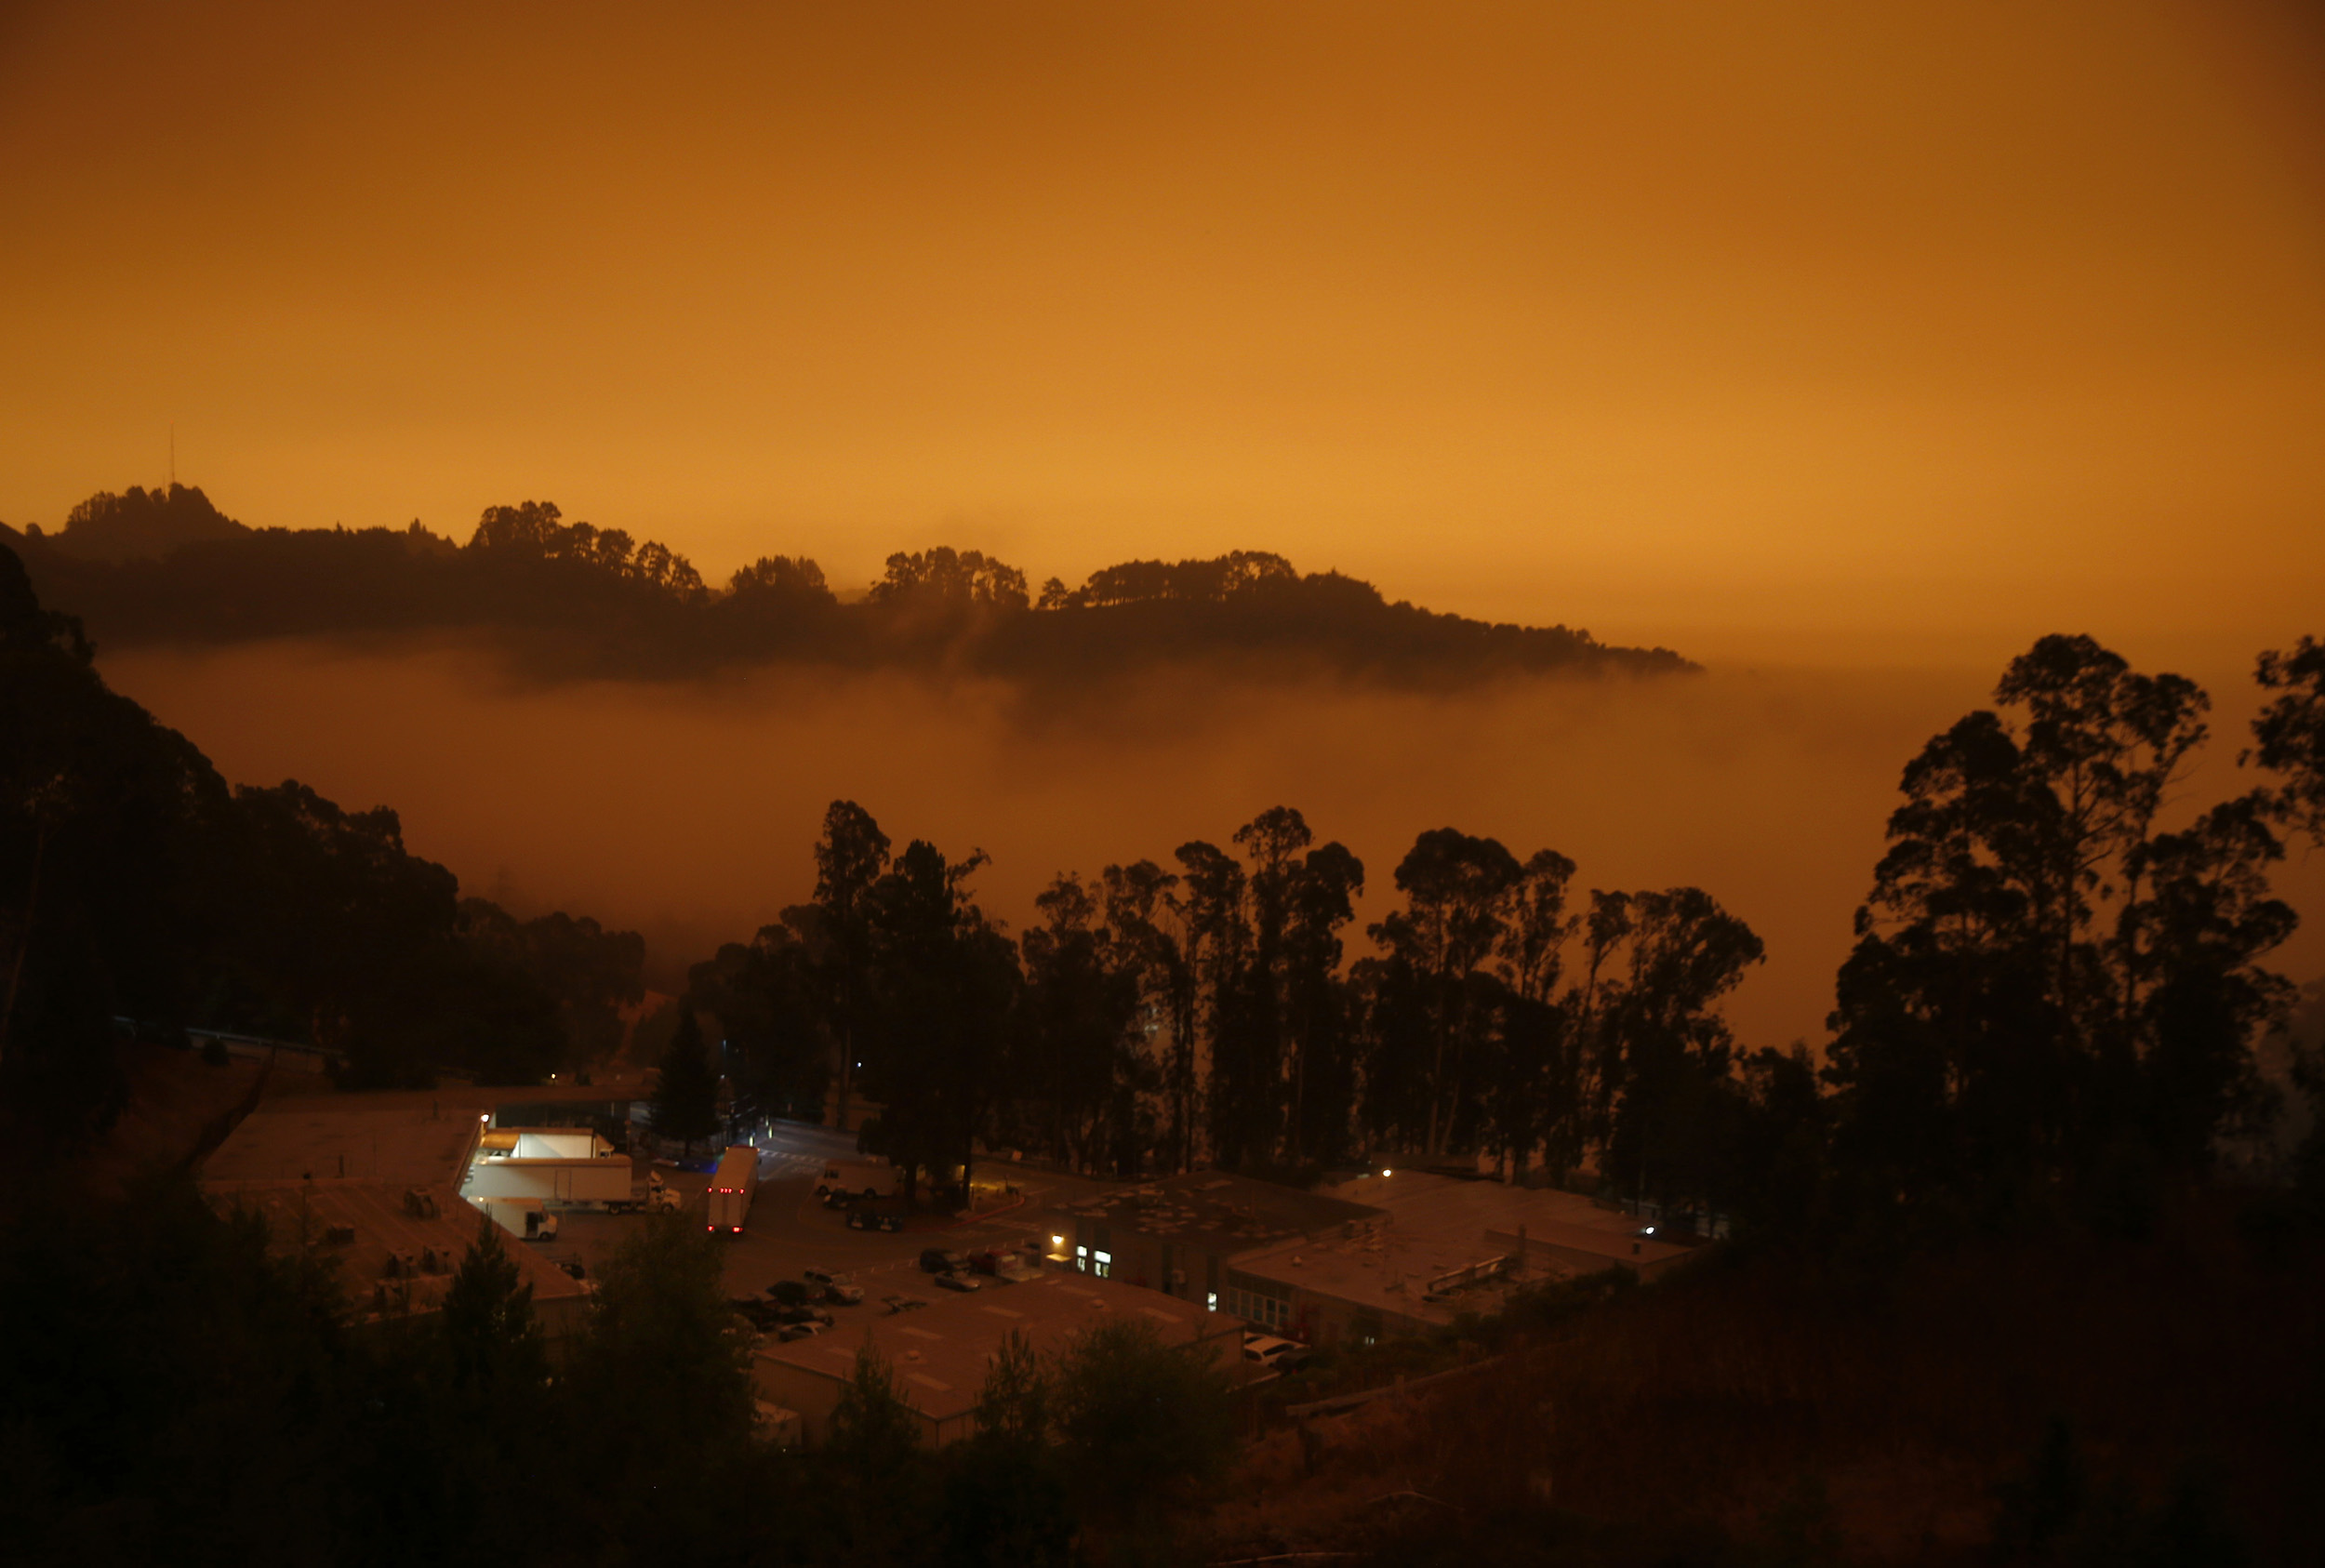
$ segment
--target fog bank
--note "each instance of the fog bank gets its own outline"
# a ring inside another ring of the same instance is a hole
[[[1770,957],[1733,1000],[1730,1015],[1751,1044],[1821,1039],[1834,970],[1845,955],[1903,764],[1933,734],[1984,700],[1999,670],[1720,671],[1689,678],[1530,681],[1462,696],[1390,695],[1321,684],[1269,690],[1187,671],[1068,708],[1044,707],[998,682],[941,684],[902,676],[835,677],[783,668],[711,683],[525,684],[475,650],[287,643],[197,653],[147,648],[100,657],[107,680],[195,741],[234,782],[303,781],[349,808],[388,804],[401,812],[407,845],[520,913],[562,907],[647,934],[650,974],[668,985],[721,940],[741,939],[812,888],[811,847],[828,801],[857,799],[897,843],[926,837],[951,854],[980,846],[993,857],[976,886],[988,909],[1017,928],[1052,874],[1149,857],[1163,864],[1189,838],[1219,842],[1267,806],[1289,804],[1362,857],[1369,878],[1359,927],[1395,903],[1392,870],[1419,831],[1446,825],[1499,838],[1520,856],[1548,845],[1574,857],[1584,887],[1704,886],[1763,936]],[[2177,808],[2190,812],[2252,779],[2233,765],[2254,701],[2246,667],[2187,671],[2214,695],[2213,741]],[[2278,880],[2280,894],[2325,924],[2325,857],[2297,851]],[[2280,967],[2304,980],[2325,967],[2325,932],[2308,930],[2278,957]]]

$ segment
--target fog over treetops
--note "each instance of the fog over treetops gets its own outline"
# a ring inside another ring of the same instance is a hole
[[[108,681],[200,743],[235,780],[299,779],[350,808],[392,804],[416,851],[454,868],[465,886],[525,913],[576,907],[647,934],[650,975],[671,989],[721,941],[743,939],[813,885],[809,848],[829,801],[857,799],[894,834],[993,856],[977,883],[987,907],[1019,926],[1052,875],[1154,857],[1286,804],[1366,862],[1361,924],[1394,904],[1390,871],[1419,832],[1441,826],[1573,856],[1587,887],[1702,886],[1754,926],[1769,952],[1729,1005],[1747,1042],[1817,1041],[1906,759],[1964,711],[1987,705],[1998,669],[1703,671],[1674,653],[1605,647],[1567,630],[1495,626],[1389,603],[1366,585],[1249,552],[1198,563],[1133,563],[1031,591],[1017,570],[968,551],[900,555],[862,597],[842,600],[810,561],[767,556],[713,591],[673,552],[529,505],[489,510],[466,546],[425,531],[246,530],[187,487],[92,498],[60,534],[8,533],[47,602],[86,618]],[[2234,757],[2256,698],[2246,664],[2187,671],[2213,695],[2215,740],[2172,809],[2189,814],[2252,783]],[[2296,908],[2325,909],[2325,867],[2295,855],[2277,882]],[[2325,966],[2317,923],[2280,955],[2297,978]]]
[[[473,645],[450,641],[386,652],[300,640],[211,648],[100,649],[106,679],[203,745],[229,777],[264,782],[293,776],[350,806],[392,802],[414,851],[450,865],[468,887],[521,912],[578,908],[647,935],[650,976],[668,988],[720,941],[741,940],[813,888],[811,848],[829,801],[857,799],[894,835],[993,856],[976,882],[984,906],[1022,930],[1053,874],[1169,856],[1190,838],[1219,842],[1269,805],[1290,804],[1363,859],[1367,875],[1358,928],[1398,904],[1390,872],[1421,831],[1445,826],[1500,839],[1521,857],[1552,846],[1578,861],[1577,885],[1628,889],[1699,884],[1766,938],[1769,957],[1729,1003],[1747,1043],[1817,1042],[1906,762],[1933,735],[1987,699],[1997,671],[1757,673],[1715,670],[1693,680],[1506,682],[1459,694],[1399,692],[1318,678],[1270,684],[1163,671],[1099,700],[1039,700],[1006,681],[772,667],[700,682],[535,682]],[[2214,741],[2171,813],[2185,816],[2253,783],[2234,757],[2254,699],[2247,671],[2192,671],[2215,694]],[[2275,881],[2304,911],[2325,909],[2325,863],[2296,851]],[[2284,971],[2304,979],[2321,967],[2314,927],[2279,952]]]

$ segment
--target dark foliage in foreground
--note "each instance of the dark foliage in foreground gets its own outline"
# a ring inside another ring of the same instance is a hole
[[[393,810],[346,811],[299,783],[231,789],[195,747],[102,684],[77,622],[40,606],[15,555],[0,547],[0,1096],[12,1138],[72,1143],[107,1126],[126,1093],[118,1043],[126,1029],[179,1041],[187,1029],[219,1030],[323,1045],[342,1052],[350,1084],[420,1083],[436,1069],[458,1069],[491,1082],[522,1083],[601,1049],[620,1028],[614,1009],[639,997],[643,942],[561,914],[518,923],[485,900],[461,900],[452,873],[406,851]]]
[[[2273,1199],[2217,1192],[2169,1204],[2142,1241],[2065,1224],[2043,1233],[1929,1248],[1874,1270],[1854,1260],[1747,1248],[1585,1309],[1540,1313],[1527,1331],[1488,1337],[1496,1360],[1374,1416],[1282,1430],[1260,1444],[1222,1521],[1236,1547],[1214,1559],[1335,1548],[1380,1566],[1489,1561],[1614,1568],[1745,1568],[1821,1563],[2244,1565],[2312,1562],[2325,1547],[2325,1497],[2312,1482],[2324,1459],[2325,1323],[2310,1306],[2325,1284],[2325,1225],[2256,1246],[2253,1216]]]
[[[812,560],[772,556],[739,570],[717,591],[665,545],[564,518],[549,502],[488,508],[465,546],[423,529],[248,529],[219,515],[197,489],[92,497],[59,535],[0,529],[0,541],[20,550],[45,596],[72,605],[106,644],[226,643],[270,637],[473,631],[503,639],[534,671],[550,676],[668,678],[777,658],[845,668],[975,672],[1038,683],[1072,683],[1196,660],[1270,673],[1327,673],[1422,688],[1548,671],[1665,673],[1694,668],[1672,652],[1602,646],[1582,631],[1486,623],[1387,601],[1373,586],[1332,572],[1302,576],[1278,556],[1243,551],[1211,561],[1131,563],[1104,569],[1076,591],[1052,580],[1035,604],[1020,571],[969,550],[897,553],[862,599],[843,603]]]
[[[923,1450],[884,1362],[866,1351],[826,1445],[809,1452],[778,1452],[756,1429],[747,1334],[723,1300],[721,1247],[677,1215],[649,1218],[604,1269],[580,1331],[552,1357],[497,1228],[485,1221],[439,1312],[357,1322],[347,1318],[329,1261],[235,1211],[214,1215],[181,1176],[150,1178],[117,1207],[26,1216],[0,1234],[0,1527],[19,1561],[393,1564],[678,1561],[705,1565],[859,1563],[870,1568],[1058,1568],[1110,1539],[1134,1543],[1170,1529],[1173,1510],[1216,1480],[1235,1439],[1217,1382],[1136,1325],[1098,1329],[1045,1361],[1015,1343],[985,1393],[988,1430],[939,1455]]]

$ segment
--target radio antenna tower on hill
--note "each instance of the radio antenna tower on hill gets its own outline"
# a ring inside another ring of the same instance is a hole
[[[175,475],[175,454],[174,419],[169,425],[169,485],[173,493],[177,485]]]

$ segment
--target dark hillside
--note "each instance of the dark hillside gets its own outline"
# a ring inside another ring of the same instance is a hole
[[[249,532],[242,524],[220,513],[199,488],[174,485],[148,492],[135,485],[121,495],[100,492],[73,509],[61,532],[44,540],[54,551],[73,558],[106,563],[164,558],[183,546],[197,542],[242,538]]]
[[[2058,1234],[1970,1245],[1876,1275],[1774,1256],[1717,1260],[1539,1334],[1483,1372],[1354,1416],[1311,1421],[1305,1461],[1297,1432],[1276,1433],[1255,1449],[1214,1557],[1343,1548],[1374,1562],[2317,1562],[2325,1549],[2325,1250],[2316,1230],[2252,1245],[2258,1223],[2217,1193],[2184,1207],[2146,1242]]]
[[[544,502],[489,509],[464,546],[423,529],[248,530],[216,513],[199,491],[94,497],[62,536],[1,529],[47,602],[71,608],[103,644],[223,644],[273,637],[474,633],[500,642],[530,671],[547,678],[671,678],[772,660],[990,675],[1030,684],[1080,683],[1183,664],[1214,664],[1268,678],[1314,673],[1426,690],[1534,674],[1675,673],[1694,668],[1673,652],[1606,646],[1570,628],[1490,624],[1388,601],[1372,585],[1331,572],[1301,575],[1280,557],[1243,551],[1210,561],[1134,562],[1102,570],[1076,591],[1052,579],[1035,603],[1020,571],[976,552],[943,549],[890,558],[886,576],[858,601],[841,601],[811,560],[764,557],[715,591],[664,545],[575,522]]]
[[[195,746],[105,685],[74,618],[41,607],[14,552],[0,547],[0,1166],[100,1137],[124,1111],[137,1043],[189,1047],[189,1030],[214,1030],[320,1045],[339,1056],[347,1084],[422,1083],[445,1069],[497,1083],[526,1083],[602,1051],[617,1008],[637,1001],[643,946],[636,937],[557,914],[518,924],[484,900],[462,900],[453,873],[405,850],[393,809],[347,811],[298,782],[231,788]]]

